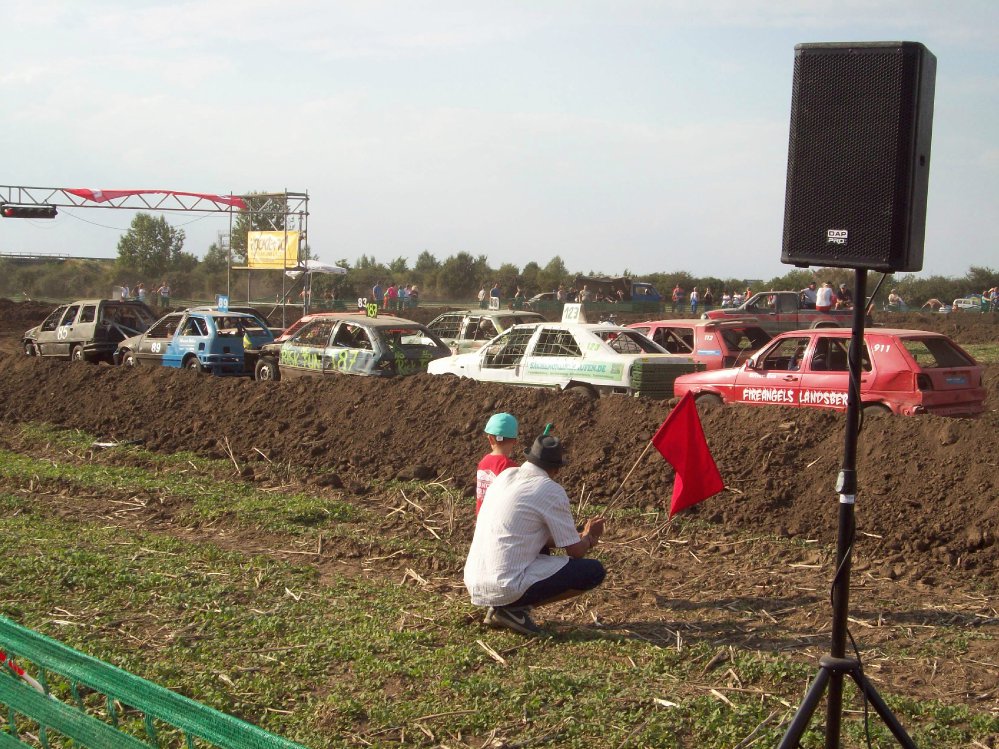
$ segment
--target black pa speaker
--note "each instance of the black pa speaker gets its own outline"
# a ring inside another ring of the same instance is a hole
[[[921,43],[909,42],[797,44],[795,54],[782,255],[782,263],[872,269],[886,272],[922,270],[936,59]]]

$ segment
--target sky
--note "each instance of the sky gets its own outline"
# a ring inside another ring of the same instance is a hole
[[[171,0],[34,0],[29,4],[4,1],[0,32],[0,181],[3,185],[105,189],[159,189],[209,193],[308,192],[310,246],[322,261],[408,258],[410,266],[425,249],[441,260],[460,251],[487,256],[492,267],[562,258],[570,270],[616,274],[685,271],[700,276],[768,279],[792,270],[780,261],[795,43],[893,40],[922,41],[938,62],[923,275],[963,275],[971,265],[999,267],[999,3],[994,0],[612,0],[455,0],[336,0]],[[0,219],[0,252],[36,252],[112,258],[134,215],[131,211],[67,208],[53,221]],[[222,215],[167,213],[167,221],[186,232],[185,250],[200,257],[230,224]]]

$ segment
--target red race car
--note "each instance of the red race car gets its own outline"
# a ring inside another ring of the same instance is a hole
[[[985,391],[982,385],[983,369],[972,357],[946,336],[928,331],[874,328],[866,331],[862,352],[861,399],[865,413],[884,412],[906,415],[926,413],[949,416],[977,416],[984,412]],[[845,410],[847,401],[848,370],[847,357],[851,334],[848,328],[824,328],[787,332],[779,335],[739,367],[682,375],[675,381],[675,395],[680,398],[689,391],[703,404],[735,403],[816,407]]]
[[[696,363],[704,364],[706,370],[738,366],[771,339],[772,335],[752,321],[730,320],[674,319],[635,323],[627,326],[642,333],[672,353],[690,355]]]

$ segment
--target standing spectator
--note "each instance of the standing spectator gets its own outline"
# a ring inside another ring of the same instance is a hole
[[[704,293],[701,301],[704,311],[708,311],[712,308],[714,301],[714,297],[710,287],[707,287]]]
[[[396,286],[393,282],[390,282],[388,287],[385,292],[385,306],[390,311],[394,311],[397,309],[398,297],[398,290]]]
[[[816,293],[816,310],[822,312],[827,312],[832,309],[834,301],[834,292],[829,282],[824,282]]]
[[[583,289],[580,291],[578,296],[579,302],[584,303],[593,300],[593,294],[589,288],[588,285],[584,284]]]
[[[690,294],[690,306],[691,314],[696,317],[700,298],[698,287],[694,286]]]
[[[556,292],[556,301],[560,303],[565,303],[567,300],[567,296],[565,288],[563,284],[560,284]]]
[[[130,290],[128,284],[122,283],[120,287],[120,294],[123,301],[129,299]]]
[[[498,282],[494,282],[494,283],[490,290],[489,295],[491,304],[494,304],[497,309],[501,308],[500,307],[500,301],[501,295],[499,286]],[[496,302],[491,302],[492,298],[496,300]]]
[[[752,296],[752,292],[751,287],[747,286],[744,293],[742,303],[748,302]]]
[[[995,286],[991,288],[989,293],[990,297],[990,310],[993,312],[999,311],[999,286]]]
[[[478,300],[480,309],[486,309],[488,305],[487,304],[487,292],[484,283],[480,288],[478,295]]]
[[[677,313],[683,303],[684,295],[684,291],[678,282],[673,289],[671,298],[672,304],[672,312]]]
[[[382,308],[384,300],[384,291],[379,280],[377,280],[372,288],[372,298],[375,304],[380,308]]]
[[[801,309],[815,309],[817,296],[816,282],[812,280],[805,288],[800,291]]]
[[[168,282],[165,278],[157,290],[159,298],[159,305],[161,310],[164,311],[169,307],[170,299],[170,287]]]
[[[139,301],[145,303],[147,296],[147,292],[144,283],[140,282],[137,286],[136,291],[136,295]]]
[[[518,286],[513,297],[512,308],[516,310],[522,309],[524,305],[525,299],[522,289]]]
[[[410,294],[410,285],[402,286],[401,284],[398,291],[398,301],[400,309],[404,310],[409,308]]]
[[[731,307],[733,303],[733,297],[731,293],[726,288],[723,292],[721,299],[721,306],[724,308]]]
[[[510,413],[498,413],[492,415],[487,422],[484,430],[490,447],[490,452],[483,457],[478,464],[476,474],[476,501],[475,510],[478,515],[487,490],[499,474],[507,469],[519,465],[510,457],[517,443],[518,433],[518,420]]]

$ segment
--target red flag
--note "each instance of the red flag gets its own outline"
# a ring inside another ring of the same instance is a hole
[[[692,394],[688,391],[667,417],[651,440],[653,445],[673,467],[675,471],[674,486],[669,517],[716,494],[724,488],[724,483],[707,445]]]
[[[241,196],[229,195],[207,194],[177,191],[161,190],[114,190],[61,188],[63,191],[84,199],[96,202],[106,202],[137,195],[150,195],[187,196],[232,206],[245,211],[247,207],[245,200]],[[160,207],[158,204],[148,206],[152,208]],[[177,208],[172,202],[169,207]]]

